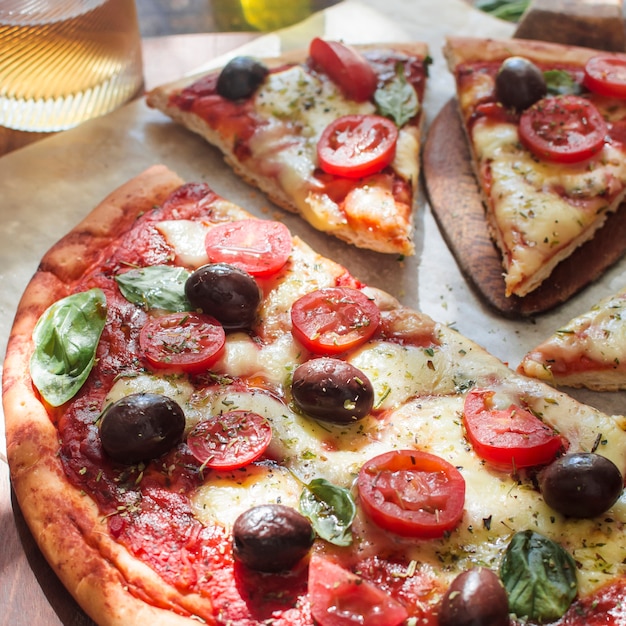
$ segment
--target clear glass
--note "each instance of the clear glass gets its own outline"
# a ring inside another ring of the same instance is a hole
[[[220,30],[227,31],[231,30],[270,31],[289,26],[303,20],[312,13],[311,0],[212,0],[214,15],[217,26]]]
[[[67,129],[87,120],[110,112],[139,94],[143,87],[143,72],[140,34],[134,0],[0,0],[0,126],[23,131],[49,132]]]

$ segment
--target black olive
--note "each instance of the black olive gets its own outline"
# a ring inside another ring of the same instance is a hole
[[[193,307],[216,318],[228,330],[248,328],[254,323],[257,311],[262,299],[262,293],[254,278],[241,269],[225,263],[217,263],[203,266],[192,273],[187,280],[185,286],[185,294]]]
[[[168,451],[181,441],[185,425],[185,416],[183,410],[176,402],[165,396],[151,393],[135,393],[122,398],[106,408],[100,420],[100,435],[103,448],[111,458],[122,463],[131,464],[158,457]]]
[[[577,518],[591,518],[603,513],[613,506],[622,493],[624,482],[620,471],[611,460],[598,454],[581,452],[568,454],[556,460],[539,474],[539,485],[545,502],[552,508],[564,515]]]
[[[305,362],[294,371],[291,389],[294,403],[303,413],[317,419],[338,424],[346,424],[363,418],[371,412],[374,400],[374,391],[371,383],[362,371],[345,361],[328,357],[322,357]]]
[[[542,71],[533,63],[526,58],[513,56],[505,60],[499,68],[495,81],[496,97],[505,107],[523,111],[545,96],[547,92],[547,85]]]
[[[239,515],[233,526],[233,552],[235,559],[252,569],[265,572],[278,572],[291,569],[308,553],[315,536],[310,520],[291,507],[277,504],[267,504],[254,507]]]
[[[232,100],[247,98],[253,94],[265,78],[269,71],[267,67],[259,61],[247,56],[238,56],[229,61],[222,70],[218,78],[217,85],[217,90],[218,94],[225,98]]]
[[[498,576],[488,568],[477,567],[466,571],[456,577],[443,597],[439,614],[439,626],[509,626],[509,606],[507,593]]]

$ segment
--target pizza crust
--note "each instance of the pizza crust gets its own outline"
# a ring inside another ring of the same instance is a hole
[[[310,213],[315,217],[308,219],[304,211],[295,203],[293,198],[273,178],[259,174],[238,159],[230,142],[217,132],[198,115],[170,104],[170,97],[208,73],[204,72],[155,88],[146,95],[148,105],[161,111],[178,123],[195,133],[220,150],[226,162],[239,177],[249,184],[258,188],[276,205],[289,212],[301,215],[315,227],[357,247],[384,253],[414,254],[413,231],[413,207],[407,207],[406,211],[399,210],[391,229],[392,235],[381,230],[387,226],[381,224],[381,229],[359,227],[358,223],[340,223],[327,219],[328,211],[323,196],[310,192],[307,201]],[[370,44],[352,46],[360,51],[387,49],[422,58],[428,54],[427,44],[418,42],[409,44],[397,43]],[[262,60],[270,68],[305,62],[307,55],[307,50],[294,50],[272,58]],[[424,116],[420,111],[417,124],[404,126],[404,131],[409,133],[418,147],[420,143]],[[417,189],[418,180],[411,181],[413,192]],[[418,169],[419,174],[419,153],[417,153]]]
[[[58,457],[59,445],[56,429],[33,387],[29,372],[30,357],[33,348],[31,335],[36,322],[49,305],[68,294],[70,284],[98,260],[100,250],[123,230],[129,227],[140,213],[162,202],[168,194],[184,182],[164,166],[153,166],[116,190],[67,235],[50,249],[26,289],[18,307],[8,344],[3,374],[3,405],[6,423],[7,449],[12,485],[25,518],[36,541],[53,570],[81,606],[98,624],[126,626],[131,623],[161,625],[189,624],[184,614],[201,613],[209,615],[206,599],[193,596],[185,597],[164,582],[149,568],[130,556],[128,552],[110,538],[94,503],[68,482]],[[139,600],[142,594],[153,599],[163,610]]]

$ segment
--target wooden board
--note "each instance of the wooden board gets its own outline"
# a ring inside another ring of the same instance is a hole
[[[424,145],[423,160],[423,172],[426,190],[433,213],[443,235],[465,277],[486,303],[506,317],[521,318],[545,312],[563,303],[597,278],[626,253],[626,204],[608,218],[606,224],[594,237],[557,266],[551,276],[534,291],[522,298],[516,296],[506,297],[501,258],[488,233],[483,206],[470,161],[470,156],[455,99],[451,99],[433,121]]]

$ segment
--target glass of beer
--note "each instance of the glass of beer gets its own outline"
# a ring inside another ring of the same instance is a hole
[[[134,0],[0,0],[0,126],[15,130],[41,133],[65,130],[92,118],[108,113],[140,93],[143,88],[143,72],[140,34]]]
[[[219,30],[226,31],[270,31],[289,26],[303,20],[312,13],[311,0],[212,0],[213,11],[216,24]]]

